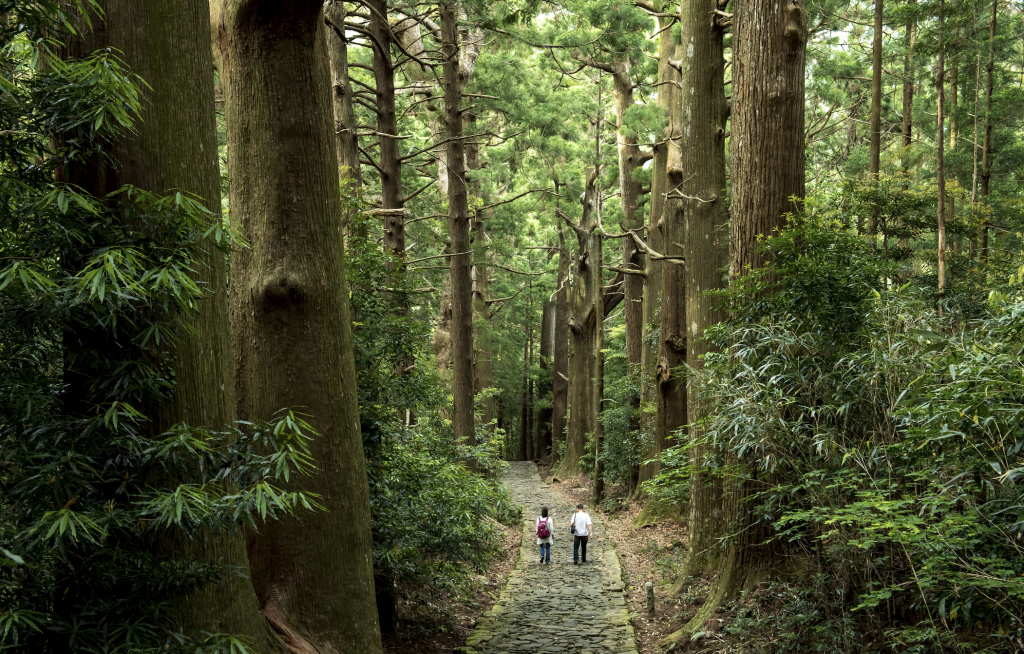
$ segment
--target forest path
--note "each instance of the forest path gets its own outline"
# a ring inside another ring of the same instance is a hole
[[[569,534],[569,519],[575,508],[550,491],[540,479],[536,465],[531,462],[513,462],[501,479],[511,492],[514,501],[523,507],[523,534],[519,561],[494,607],[478,621],[466,644],[455,652],[528,654],[637,654],[637,648],[623,595],[622,573],[617,556],[597,517],[591,513],[596,534],[589,539],[587,564],[574,566],[572,560],[573,537]],[[550,566],[539,564],[539,550],[536,544],[536,522],[541,506],[548,506],[555,524]]]

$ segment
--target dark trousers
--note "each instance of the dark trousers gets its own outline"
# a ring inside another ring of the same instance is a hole
[[[574,563],[580,560],[580,553],[582,556],[582,561],[586,563],[588,536],[581,536],[577,535],[574,537],[573,554]]]

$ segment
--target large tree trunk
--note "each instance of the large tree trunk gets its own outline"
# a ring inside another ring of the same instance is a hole
[[[649,455],[656,460],[669,446],[672,433],[687,423],[686,390],[681,368],[686,360],[685,271],[680,262],[661,261],[660,314],[658,356],[655,368],[654,387],[656,409],[653,450]],[[660,225],[660,234],[665,252],[670,255],[681,256],[681,245],[685,238],[681,200],[677,187],[683,180],[681,153],[681,97],[677,91],[673,97],[666,147],[666,181]],[[640,525],[656,522],[663,517],[678,517],[678,508],[661,502],[648,501],[634,523]],[[648,473],[652,479],[660,471],[660,462],[649,465]],[[683,52],[682,44],[675,44],[675,57],[681,57]],[[682,76],[673,73],[670,80],[681,84]],[[681,66],[680,60],[672,59],[673,66]]]
[[[689,172],[679,188],[685,227],[671,239],[685,244],[682,253],[686,261],[685,287],[686,359],[688,366],[699,373],[703,366],[703,357],[711,350],[703,331],[725,317],[718,300],[706,296],[707,292],[724,287],[722,269],[729,258],[724,241],[728,221],[722,195],[725,184],[725,131],[728,112],[724,86],[723,28],[718,20],[707,20],[715,9],[724,10],[724,4],[713,0],[694,0],[681,6],[681,23],[687,54],[684,58],[681,121],[681,143],[682,169]],[[713,448],[701,444],[705,435],[700,422],[708,414],[698,392],[699,383],[691,382],[687,389],[691,465],[696,472],[691,476],[690,503],[690,540],[684,575],[698,575],[717,567],[719,555],[718,543],[722,490],[721,478],[706,472],[705,457],[712,454]]]
[[[220,46],[227,73],[225,79],[232,214],[252,246],[238,252],[232,261],[231,292],[239,416],[243,420],[266,419],[285,406],[305,412],[319,434],[310,447],[319,469],[312,477],[293,478],[287,487],[318,494],[329,511],[271,523],[250,537],[249,549],[253,582],[266,619],[295,653],[383,651],[375,606],[368,488],[359,423],[343,245],[340,235],[342,217],[329,95],[330,80],[320,0],[227,0],[222,19]]]
[[[69,180],[99,198],[127,184],[158,193],[173,191],[196,194],[219,222],[221,207],[219,165],[217,151],[209,4],[205,1],[177,0],[154,4],[123,0],[99,0],[105,19],[95,21],[93,30],[83,29],[70,45],[72,53],[82,57],[102,48],[114,48],[132,71],[148,82],[142,89],[144,110],[132,136],[112,143],[107,151],[113,165],[68,170]],[[150,413],[155,434],[179,422],[218,430],[230,427],[236,418],[224,257],[211,243],[196,251],[195,278],[209,290],[191,318],[191,329],[178,333],[174,349],[174,366],[177,382],[173,397]],[[282,644],[263,619],[250,579],[228,571],[221,583],[211,585],[180,603],[175,622],[186,632],[228,633],[248,638],[256,650],[270,654],[285,651]],[[244,571],[248,566],[243,536],[237,532],[174,541],[160,540],[157,545],[176,548],[158,553],[195,561],[212,561]]]
[[[570,309],[568,321],[570,344],[568,359],[569,423],[564,457],[559,466],[557,476],[565,478],[581,474],[580,458],[584,452],[587,434],[593,432],[592,415],[594,349],[596,345],[596,302],[602,301],[602,289],[595,288],[593,272],[593,251],[594,235],[597,225],[595,213],[595,195],[596,171],[590,170],[587,175],[586,188],[583,199],[583,214],[580,224],[571,223],[563,214],[562,219],[575,231],[578,247],[573,264],[573,282],[570,295]]]
[[[450,259],[452,301],[453,423],[455,441],[471,445],[475,444],[473,363],[473,307],[471,274],[472,258],[469,241],[470,221],[467,190],[465,180],[465,149],[461,100],[465,76],[460,66],[457,15],[457,6],[453,3],[440,4],[445,108],[447,134],[449,222],[449,235],[452,251]]]
[[[677,136],[672,134],[673,122],[672,114],[678,113],[679,91],[675,84],[681,81],[679,71],[672,64],[678,45],[677,31],[669,25],[674,19],[667,17],[659,17],[659,27],[662,31],[659,36],[658,93],[658,105],[665,113],[667,120],[660,143],[654,147],[650,208],[646,238],[648,245],[656,252],[664,252],[664,217],[665,195],[668,191],[667,164],[668,140]],[[644,405],[655,405],[657,389],[654,381],[658,355],[658,345],[648,343],[647,332],[656,319],[661,305],[662,279],[665,262],[647,256],[643,308],[643,326],[644,334],[641,358],[643,379]],[[654,447],[640,449],[637,453],[639,460],[631,473],[632,497],[641,498],[640,484],[653,478],[659,471],[659,463],[644,463],[654,455]],[[648,433],[656,431],[657,414],[648,411],[640,416],[640,429]]]
[[[758,251],[758,236],[771,234],[786,225],[784,214],[798,211],[801,206],[790,197],[803,198],[805,193],[804,118],[804,65],[807,35],[807,16],[801,0],[740,0],[735,9],[734,58],[730,163],[732,178],[730,278],[735,278],[766,264],[765,255]]]
[[[568,292],[569,254],[565,240],[565,227],[557,216],[559,238],[557,287],[555,294],[555,306],[554,327],[552,397],[552,455],[551,470],[558,464],[559,445],[566,437],[566,421],[569,389],[568,376],[569,343],[568,338]],[[556,179],[555,184],[556,194],[558,193],[559,185]],[[558,200],[556,197],[556,214]]]
[[[758,251],[759,237],[768,236],[785,225],[784,213],[800,209],[790,198],[803,198],[805,185],[804,68],[807,34],[807,16],[801,0],[739,0],[734,9],[734,58],[730,166],[732,177],[730,278],[734,279],[766,264],[767,254]],[[745,500],[757,488],[755,480],[742,481],[739,474],[723,491],[721,534],[739,534],[732,542],[719,569],[711,595],[684,630],[691,632],[703,628],[704,622],[764,568],[772,551],[763,545],[765,533]],[[730,454],[731,465],[743,465]]]

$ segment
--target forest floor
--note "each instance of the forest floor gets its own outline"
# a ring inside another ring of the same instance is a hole
[[[532,462],[513,462],[502,478],[516,503],[523,507],[522,542],[519,560],[494,608],[480,618],[464,646],[456,649],[458,653],[557,654],[637,654],[633,627],[623,597],[623,574],[616,552],[598,515],[592,515],[594,526],[586,552],[581,552],[579,566],[574,560],[573,539],[568,532],[569,517],[575,512],[573,504],[552,492],[551,487],[539,478],[537,468]],[[540,562],[535,533],[535,518],[542,506],[549,507],[554,526],[550,562]]]
[[[468,594],[461,596],[439,595],[434,587],[400,587],[399,616],[399,628],[396,637],[384,637],[385,654],[449,654],[467,638],[479,617],[494,605],[506,580],[517,563],[522,533],[520,525],[507,526],[498,524],[501,534],[499,555],[491,562],[486,573],[474,576]]]
[[[657,654],[661,640],[680,627],[696,610],[696,597],[688,597],[689,593],[673,594],[672,585],[681,569],[686,550],[688,530],[682,521],[668,520],[638,528],[633,525],[643,506],[642,502],[627,503],[627,492],[624,486],[612,485],[605,490],[607,499],[604,506],[587,510],[599,515],[616,550],[627,582],[624,597],[632,619],[639,654]],[[565,500],[574,504],[581,503],[589,507],[592,499],[591,482],[584,475],[551,483],[550,489]],[[649,580],[654,586],[656,607],[654,615],[648,615],[645,585]],[[541,475],[546,481],[552,482],[548,468],[541,465]]]

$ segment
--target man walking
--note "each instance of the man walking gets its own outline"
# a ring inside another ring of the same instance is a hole
[[[573,553],[574,565],[587,562],[587,545],[593,524],[590,516],[584,510],[583,504],[577,504],[577,510],[572,519],[572,531],[574,535]]]

